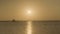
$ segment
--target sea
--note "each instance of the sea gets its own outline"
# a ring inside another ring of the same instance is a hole
[[[60,34],[60,21],[55,21],[57,22],[53,21],[23,21],[19,22],[0,22],[0,34]]]

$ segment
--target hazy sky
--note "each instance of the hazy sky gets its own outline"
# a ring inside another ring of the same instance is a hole
[[[20,20],[25,20],[29,19],[38,20],[60,20],[60,0],[0,0],[0,20],[9,20],[13,19]],[[30,17],[29,15],[28,13],[27,15],[27,11],[31,11]]]

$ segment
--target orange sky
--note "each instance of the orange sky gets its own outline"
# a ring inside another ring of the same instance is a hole
[[[20,20],[25,20],[29,19],[34,20],[60,20],[60,0],[14,0],[16,1],[12,0],[3,0],[5,1],[0,0],[0,20],[9,20],[13,19]],[[27,10],[30,10],[31,12],[30,16],[28,15],[27,14]]]

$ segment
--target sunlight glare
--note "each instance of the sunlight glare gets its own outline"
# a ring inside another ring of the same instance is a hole
[[[32,34],[32,30],[31,21],[28,21],[27,24],[27,34]]]

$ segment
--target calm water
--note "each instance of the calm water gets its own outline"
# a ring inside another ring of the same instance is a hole
[[[30,22],[32,23],[26,22],[0,22],[0,34],[60,34],[60,22]],[[28,25],[29,24],[31,25]]]

